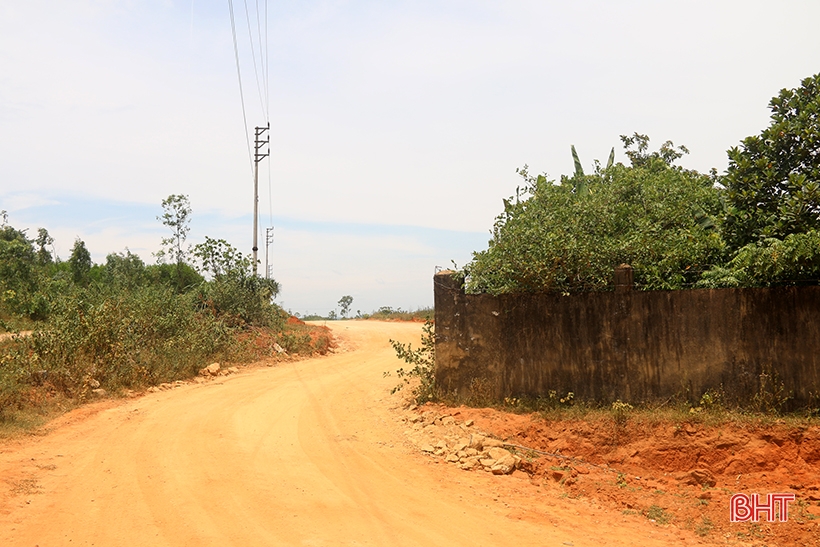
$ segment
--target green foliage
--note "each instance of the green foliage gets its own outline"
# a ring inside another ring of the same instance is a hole
[[[686,150],[667,141],[658,152],[647,153],[648,137],[637,135],[623,138],[633,165],[629,167],[619,164],[603,169],[598,167],[593,175],[563,176],[559,185],[547,180],[544,175],[531,176],[526,167],[518,171],[525,181],[525,199],[505,200],[505,210],[496,220],[488,250],[474,253],[473,260],[465,268],[467,291],[495,293],[605,290],[613,285],[614,267],[626,262],[633,267],[636,284],[643,289],[676,289],[693,284],[710,265],[722,263],[725,245],[711,221],[722,210],[719,194],[712,177],[671,165]]]
[[[731,250],[737,250],[764,238],[784,239],[788,235],[820,229],[820,94],[820,73],[804,79],[797,89],[784,89],[770,101],[771,124],[758,135],[747,137],[740,146],[729,149],[729,164],[727,173],[722,182],[726,188],[727,209],[724,222],[724,236]]]
[[[215,239],[205,236],[205,242],[195,245],[192,254],[199,261],[198,270],[202,273],[210,276],[215,279],[238,272],[244,275],[250,275],[252,263],[250,258],[245,256],[224,239]]]
[[[0,349],[0,377],[4,386],[10,386],[4,405],[9,406],[8,393],[20,390],[19,385],[47,385],[49,389],[75,397],[81,397],[90,385],[98,384],[109,390],[147,385],[188,377],[195,373],[206,358],[227,350],[231,342],[230,332],[226,325],[207,314],[196,313],[192,295],[178,295],[169,287],[148,287],[129,291],[97,289],[76,291],[56,300],[50,324]]]
[[[820,276],[820,231],[812,230],[805,233],[788,234],[784,239],[767,238],[746,245],[737,251],[732,259],[725,265],[716,267],[704,273],[697,286],[701,288],[727,288],[789,285],[803,283],[816,284]]]
[[[92,266],[92,262],[90,253],[87,249],[85,244],[78,236],[75,240],[68,262],[74,283],[83,286],[87,286],[90,280],[90,274]]]
[[[411,379],[417,379],[418,383],[413,389],[413,397],[418,404],[437,399],[437,392],[435,382],[435,340],[434,325],[432,321],[428,319],[422,329],[421,347],[414,350],[411,343],[406,345],[391,339],[390,343],[396,352],[398,358],[413,366],[408,370],[401,368],[395,372],[401,382],[392,389],[391,393],[395,393],[411,383]]]
[[[47,297],[38,291],[43,279],[43,269],[37,264],[40,260],[31,241],[27,238],[24,231],[18,230],[7,224],[7,217],[3,211],[3,221],[0,225],[0,309],[6,310],[8,314],[21,316],[31,319],[43,319],[48,313],[49,304]]]

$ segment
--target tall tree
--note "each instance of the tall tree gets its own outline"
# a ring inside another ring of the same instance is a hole
[[[92,263],[91,256],[84,242],[77,236],[68,261],[74,282],[80,285],[84,286],[88,284]]]
[[[726,175],[722,181],[726,188],[727,207],[724,226],[724,236],[732,251],[749,244],[770,237],[781,239],[790,234],[803,233],[820,228],[820,74],[803,79],[799,88],[783,90],[768,104],[772,112],[770,125],[758,135],[745,138],[739,146],[728,150],[729,164]]]
[[[179,267],[185,260],[188,251],[183,247],[190,229],[190,219],[192,212],[188,196],[172,194],[162,201],[163,214],[156,218],[171,230],[172,236],[162,239],[161,243],[165,250],[160,252],[159,256],[163,257],[167,253]]]

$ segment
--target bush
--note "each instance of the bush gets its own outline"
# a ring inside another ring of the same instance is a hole
[[[504,201],[505,211],[497,217],[488,250],[474,253],[473,259],[464,269],[467,292],[507,293],[555,291],[572,292],[610,289],[614,282],[614,268],[625,262],[633,267],[636,284],[643,289],[677,289],[695,283],[704,269],[723,260],[725,247],[713,220],[721,210],[719,192],[711,177],[670,165],[679,155],[668,142],[656,153],[646,154],[648,137],[623,138],[629,147],[639,138],[638,150],[629,150],[632,167],[617,164],[587,176],[578,172],[572,177],[563,177],[558,185],[541,175],[532,177],[525,168],[518,171],[526,182],[523,194]]]

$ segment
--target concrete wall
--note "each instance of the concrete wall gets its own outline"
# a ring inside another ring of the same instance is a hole
[[[439,272],[434,279],[436,332],[437,386],[467,397],[473,378],[481,378],[497,400],[506,396],[546,396],[551,389],[563,395],[572,390],[576,398],[608,402],[618,399],[634,403],[682,396],[696,402],[707,389],[722,389],[730,403],[749,401],[760,389],[761,379],[776,377],[793,397],[786,407],[800,407],[820,401],[820,287],[799,287],[641,292],[623,283],[614,291],[563,296],[559,294],[491,295],[466,295],[450,272]]]

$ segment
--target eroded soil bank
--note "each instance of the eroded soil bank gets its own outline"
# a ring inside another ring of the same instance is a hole
[[[522,460],[516,474],[526,473],[529,482],[543,488],[544,495],[596,501],[615,514],[642,515],[660,527],[673,526],[693,532],[706,544],[793,545],[820,545],[820,427],[772,423],[731,423],[714,426],[694,420],[680,423],[626,419],[620,423],[611,418],[599,417],[588,420],[547,420],[538,415],[520,415],[491,409],[451,408],[440,405],[426,405],[408,413],[409,435],[420,443],[435,446],[438,438],[446,439],[481,432],[501,440]],[[730,522],[730,498],[734,494],[794,493],[797,500],[789,504],[788,522]],[[451,417],[432,421],[439,429],[429,426],[432,416]],[[448,459],[445,450],[432,458]],[[454,471],[463,466],[454,461]],[[450,431],[443,424],[451,422]]]

